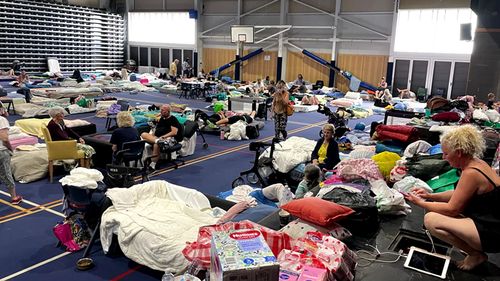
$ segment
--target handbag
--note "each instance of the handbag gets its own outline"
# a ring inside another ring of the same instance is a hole
[[[294,106],[290,104],[287,104],[286,112],[287,116],[292,116],[294,112]]]

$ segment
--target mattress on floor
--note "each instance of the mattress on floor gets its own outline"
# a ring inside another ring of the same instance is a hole
[[[0,81],[13,81],[17,78],[14,76],[4,75],[0,75]]]
[[[341,99],[332,100],[330,103],[331,105],[339,107],[345,107],[360,106],[363,104],[363,100],[360,98],[356,99],[344,98],[339,98]]]
[[[318,105],[294,105],[294,111],[297,112],[309,112],[316,111],[318,109]]]
[[[103,95],[103,91],[99,88],[95,87],[83,88],[65,88],[47,88],[31,89],[31,93],[35,96],[38,96],[57,99],[64,98],[77,97],[80,95],[87,97],[94,97]]]
[[[104,212],[101,219],[100,232],[101,243],[104,251],[108,252],[114,234],[116,233],[120,247],[127,257],[136,262],[147,266],[155,270],[174,272],[180,272],[189,266],[189,262],[182,253],[187,242],[197,241],[199,227],[206,225],[215,224],[219,218],[213,218],[210,203],[206,197],[198,191],[169,183],[165,181],[154,180],[142,184],[138,184],[126,189],[119,188],[109,189],[106,195],[114,204]]]
[[[22,103],[20,104],[16,104],[16,114],[23,116],[25,118],[36,116],[38,112],[42,112],[44,108],[43,106],[31,103]]]
[[[9,135],[9,140],[12,147],[14,149],[21,145],[33,145],[38,143],[38,138],[33,136],[28,135],[23,133],[24,136],[22,137],[16,137],[16,138],[11,140]]]
[[[166,85],[158,89],[161,93],[170,94],[177,94],[177,86],[171,85]]]
[[[23,132],[30,135],[39,137],[39,138],[43,139],[42,126],[47,126],[47,125],[51,119],[49,118],[40,119],[36,118],[27,118],[25,119],[20,119],[15,122],[15,126],[19,127]],[[75,119],[77,120],[65,120],[65,125],[73,129],[76,133],[80,135],[85,135],[80,132],[85,133],[93,130],[95,134],[95,124],[91,124],[91,123],[85,120]],[[85,129],[81,132],[79,127],[84,127]]]

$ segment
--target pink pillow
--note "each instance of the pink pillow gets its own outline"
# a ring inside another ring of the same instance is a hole
[[[354,213],[354,210],[344,206],[328,201],[315,197],[310,197],[292,201],[280,207],[292,215],[299,218],[313,223],[322,226],[327,226],[339,220],[344,217]]]

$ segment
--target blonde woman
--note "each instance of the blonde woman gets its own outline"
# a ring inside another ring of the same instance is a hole
[[[287,138],[287,134],[286,129],[288,116],[287,115],[287,105],[289,101],[289,96],[287,91],[283,88],[277,88],[277,89],[273,96],[272,109],[275,128],[275,139],[285,140]]]
[[[471,125],[465,125],[445,134],[441,140],[443,157],[452,166],[462,171],[460,178],[454,190],[439,193],[431,194],[420,188],[414,188],[405,198],[428,211],[424,218],[424,225],[432,235],[464,251],[467,255],[464,260],[458,262],[457,266],[463,270],[470,270],[489,259],[485,252],[500,252],[500,209],[498,205],[500,201],[500,179],[495,172],[487,163],[480,159],[485,148],[485,142],[480,132]]]
[[[112,144],[112,149],[115,154],[118,151],[122,150],[123,143],[128,142],[140,140],[139,134],[136,128],[133,127],[135,123],[134,117],[127,111],[122,111],[117,114],[117,122],[118,128],[115,130],[113,132],[110,139],[110,143]]]
[[[333,137],[335,133],[335,127],[331,124],[325,124],[322,129],[323,137],[317,141],[316,145],[311,155],[312,163],[313,164],[318,166],[322,169],[328,170],[332,170],[335,165],[340,162],[338,144]]]

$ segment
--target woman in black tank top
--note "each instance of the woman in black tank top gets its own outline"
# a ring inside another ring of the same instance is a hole
[[[428,211],[424,218],[424,225],[432,235],[464,251],[468,254],[464,260],[457,262],[459,269],[470,270],[487,260],[486,252],[500,252],[500,207],[500,179],[496,173],[487,163],[480,159],[485,147],[484,140],[480,132],[471,125],[465,125],[445,134],[441,141],[444,159],[448,161],[451,166],[462,171],[461,175],[455,190],[431,194],[420,188],[416,188],[404,198]]]

